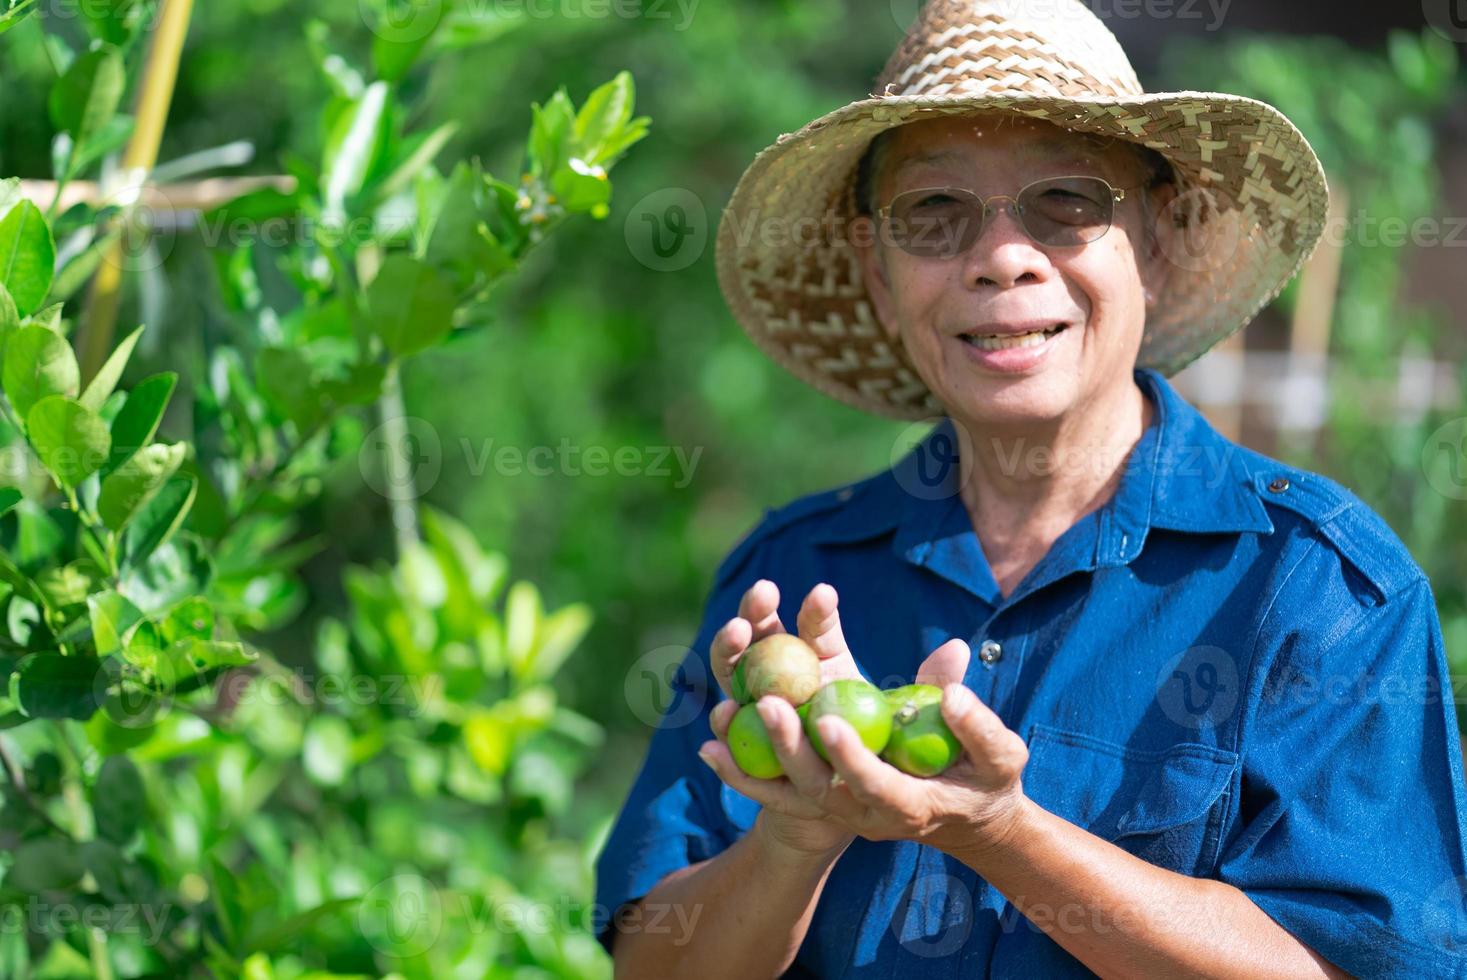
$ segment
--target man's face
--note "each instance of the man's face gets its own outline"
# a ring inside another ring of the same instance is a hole
[[[911,256],[878,233],[875,245],[858,246],[871,299],[889,335],[903,344],[920,375],[950,413],[977,424],[1054,421],[1101,401],[1119,385],[1129,385],[1146,319],[1148,288],[1155,295],[1167,270],[1140,202],[1140,190],[1131,190],[1116,206],[1113,226],[1101,238],[1080,246],[1047,246],[1030,239],[1009,201],[996,202],[978,239],[967,251],[950,258]],[[898,128],[891,138],[876,185],[876,204],[883,207],[904,190],[945,186],[968,189],[985,200],[994,194],[1012,198],[1026,185],[1042,178],[1081,175],[1101,176],[1117,189],[1137,188],[1146,177],[1141,161],[1122,144],[1101,147],[1046,122],[991,114],[927,119]],[[1152,215],[1159,213],[1172,191],[1164,186],[1153,200]]]

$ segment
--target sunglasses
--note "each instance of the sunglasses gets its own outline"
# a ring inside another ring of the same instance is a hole
[[[948,259],[966,252],[981,235],[994,202],[1010,201],[1028,237],[1042,246],[1073,247],[1087,244],[1101,238],[1113,224],[1115,205],[1139,187],[1117,189],[1098,176],[1063,176],[1038,180],[1025,186],[1013,197],[997,195],[984,199],[964,188],[948,187],[919,188],[901,193],[876,213],[888,240],[910,254],[918,257]]]

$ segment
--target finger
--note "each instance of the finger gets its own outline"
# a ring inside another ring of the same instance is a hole
[[[700,747],[698,755],[717,774],[721,781],[743,795],[775,811],[803,818],[824,818],[827,814],[803,796],[785,779],[758,779],[747,775],[738,767],[726,745],[717,741],[706,741]]]
[[[710,714],[710,727],[718,741],[726,742],[729,725],[740,706],[734,700],[724,700],[715,705]]]
[[[960,683],[964,680],[971,658],[971,650],[967,642],[959,638],[952,638],[938,647],[927,657],[919,668],[916,677],[916,682],[938,686],[944,686],[951,683]]]
[[[731,680],[734,666],[738,658],[748,646],[751,640],[752,628],[747,619],[736,617],[727,622],[716,634],[710,648],[710,660],[714,675],[720,687],[727,696],[732,696]]]
[[[822,659],[832,659],[843,655],[850,656],[850,651],[843,635],[838,609],[838,596],[836,590],[828,583],[820,583],[811,589],[803,601],[797,619],[799,635],[811,645]]]
[[[904,793],[910,792],[903,783],[910,778],[884,762],[863,743],[854,728],[842,718],[835,716],[825,716],[818,720],[817,725],[834,769],[844,782],[853,801],[865,807],[888,809],[900,801]]]
[[[851,814],[850,799],[835,792],[832,783],[833,771],[820,757],[804,734],[802,722],[794,708],[778,697],[767,696],[759,701],[758,710],[786,776],[795,790],[826,813],[841,816]]]
[[[954,683],[945,686],[941,708],[944,720],[962,745],[973,767],[980,784],[987,784],[987,788],[1000,788],[1017,779],[1028,759],[1028,750],[1022,738],[1004,725],[1001,719],[966,686]]]
[[[779,591],[775,583],[767,579],[760,579],[748,588],[741,599],[738,615],[752,625],[752,640],[757,640],[772,634],[786,631],[778,616]]]

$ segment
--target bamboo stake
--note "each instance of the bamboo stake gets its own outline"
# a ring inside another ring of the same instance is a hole
[[[127,187],[140,189],[156,162],[166,122],[193,7],[193,0],[162,0],[158,25],[144,70],[137,102],[135,129],[123,156],[124,181]],[[111,348],[120,299],[123,246],[120,241],[114,244],[99,267],[90,292],[81,331],[79,358],[83,383],[87,382],[101,366]]]
[[[295,190],[297,181],[291,176],[269,175],[265,176],[225,177],[161,184],[146,184],[136,191],[137,205],[156,213],[177,213],[191,210],[205,211],[232,200],[248,192],[268,187],[288,194]],[[118,202],[116,193],[93,181],[71,181],[62,190],[58,210],[63,212],[79,203],[96,207]],[[57,182],[48,180],[20,180],[21,195],[33,201],[51,199],[56,196]]]

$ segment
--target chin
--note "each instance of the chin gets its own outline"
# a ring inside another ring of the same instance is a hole
[[[953,412],[980,424],[1006,425],[1053,422],[1063,417],[1073,409],[1079,400],[1077,378],[1072,372],[1052,368],[1039,373],[1008,378],[996,377],[970,377],[954,387],[950,397],[942,400]]]

